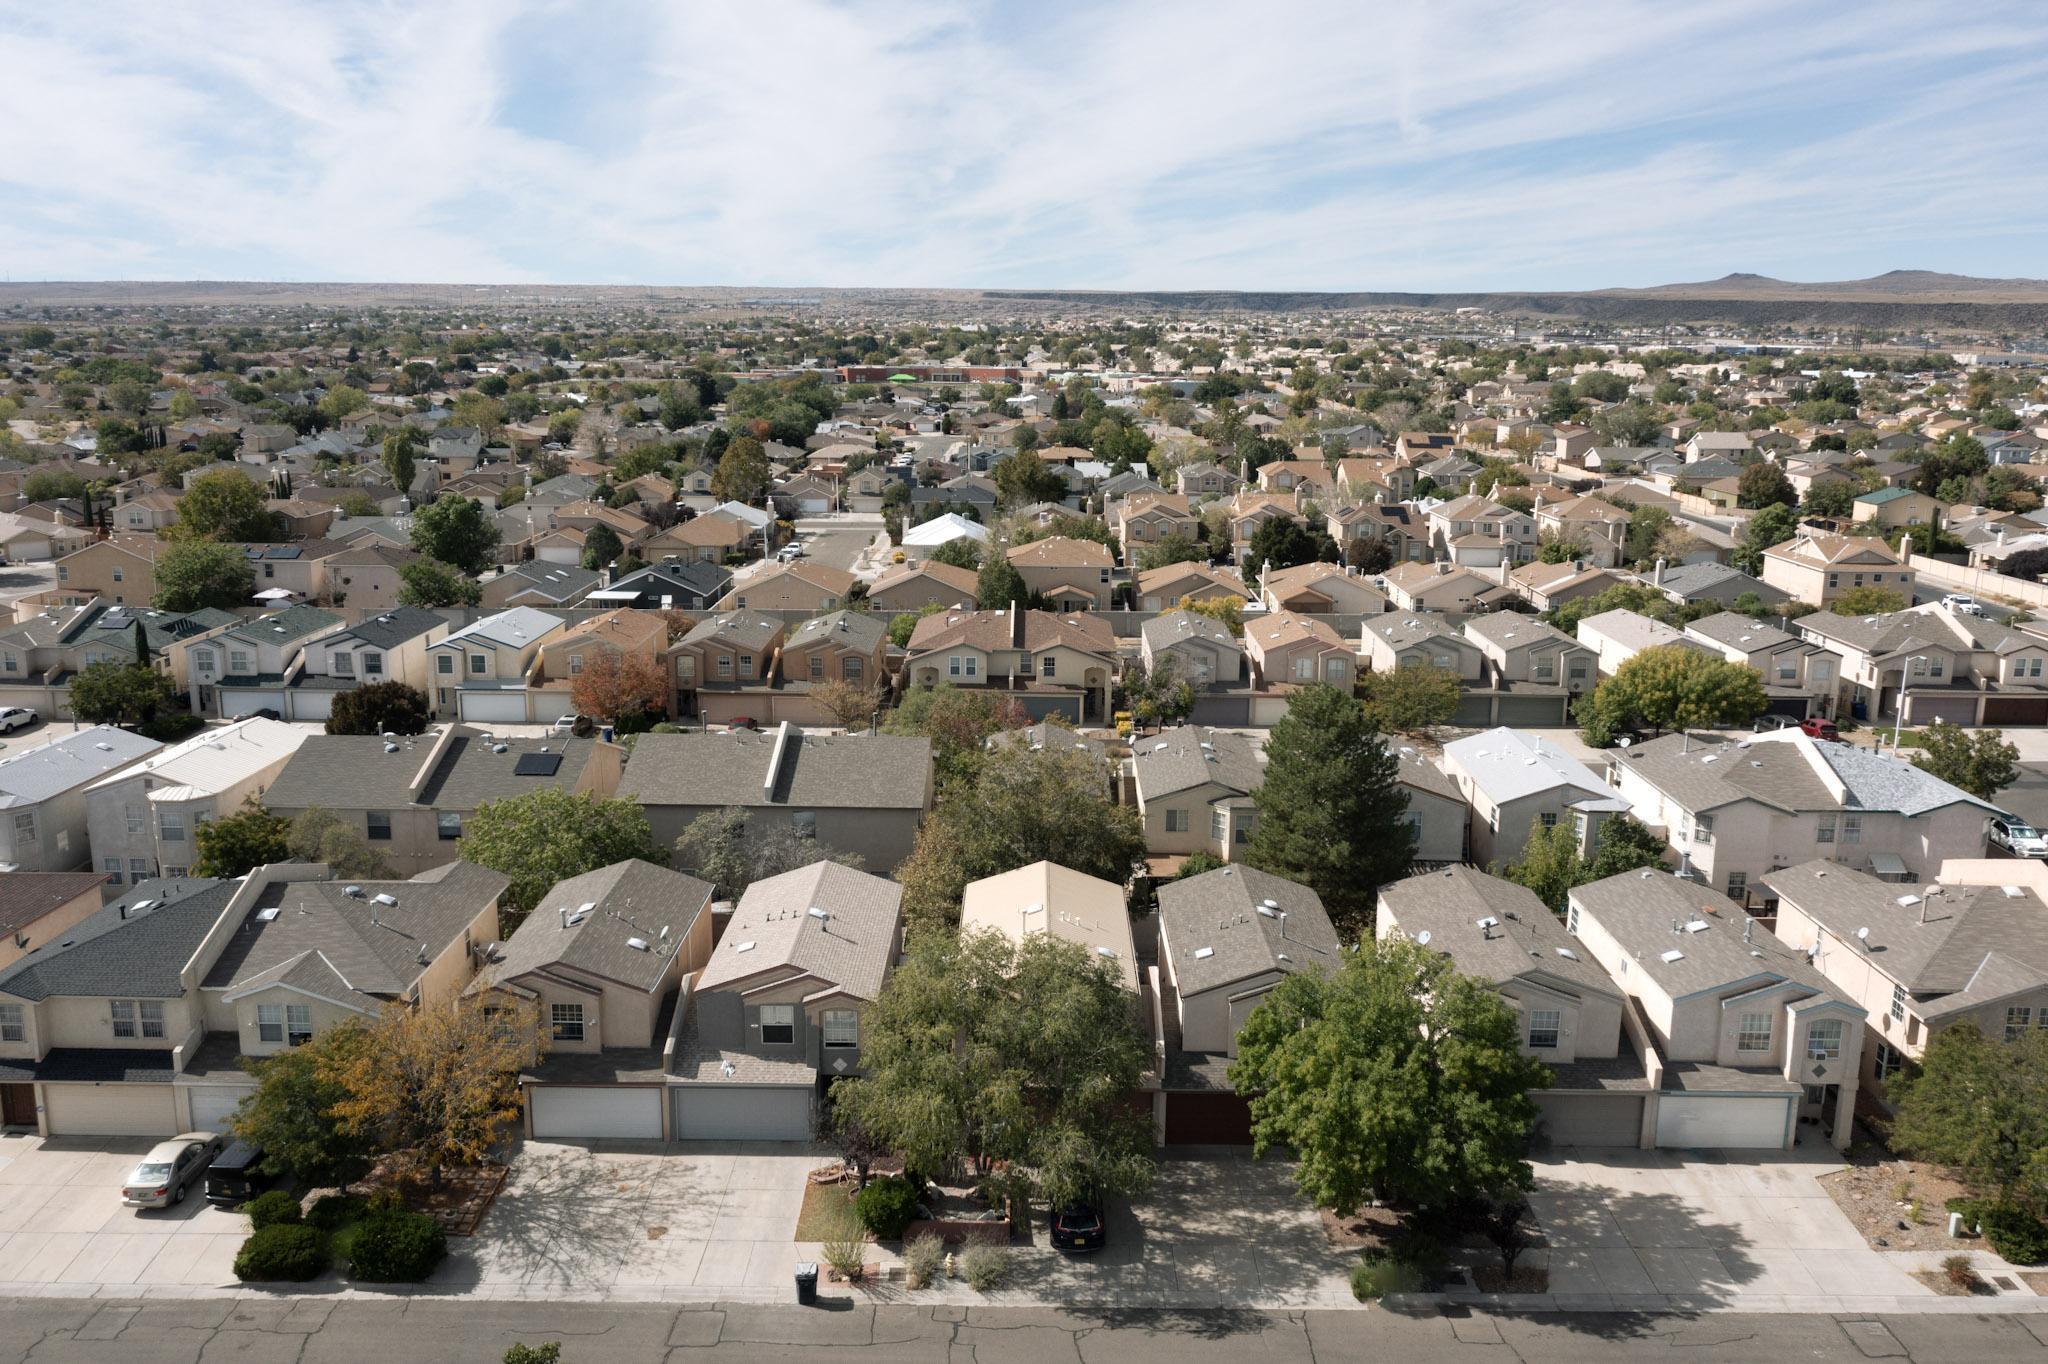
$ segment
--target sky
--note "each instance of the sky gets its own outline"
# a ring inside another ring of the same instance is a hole
[[[173,279],[1101,289],[1448,290],[1605,288],[1708,279],[1733,271],[1832,281],[1909,267],[1988,276],[2048,276],[2048,146],[2038,115],[2048,36],[2038,0],[1842,5],[1794,0],[1573,0],[1573,4],[1286,0],[1276,4],[749,0],[745,3],[274,0],[237,5],[0,0],[0,270],[9,279]]]

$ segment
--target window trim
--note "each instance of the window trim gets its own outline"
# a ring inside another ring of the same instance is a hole
[[[1774,1018],[1770,1012],[1745,1012],[1738,1015],[1736,1040],[1737,1053],[1754,1055],[1769,1052],[1773,1047],[1775,1035]]]
[[[558,1042],[580,1042],[586,1039],[586,1020],[582,1003],[551,1003],[550,1008],[550,1029],[551,1039]]]
[[[792,1004],[764,1004],[757,1007],[757,1018],[761,1044],[765,1046],[794,1046],[797,1040],[795,1016],[796,1006]],[[770,1037],[770,1029],[780,1032],[786,1029],[788,1035],[784,1037]],[[771,1021],[771,1010],[775,1021]]]
[[[853,1049],[859,1046],[859,1015],[856,1009],[829,1009],[823,1011],[821,1017],[822,1046],[831,1049]],[[835,1040],[835,1029],[844,1031],[841,1040]]]
[[[1561,1043],[1562,1011],[1550,1009],[1531,1009],[1529,1013],[1527,1040],[1530,1048],[1541,1050],[1555,1050]],[[1548,1025],[1544,1026],[1539,1020],[1549,1019]],[[1547,1036],[1547,1041],[1538,1040],[1543,1036]]]

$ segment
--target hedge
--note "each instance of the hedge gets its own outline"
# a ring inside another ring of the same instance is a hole
[[[304,1282],[317,1278],[328,1269],[331,1259],[326,1237],[314,1228],[292,1223],[274,1223],[256,1229],[237,1253],[233,1268],[238,1279],[249,1282]]]

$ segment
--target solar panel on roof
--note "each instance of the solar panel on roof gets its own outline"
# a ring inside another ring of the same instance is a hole
[[[264,557],[272,559],[298,559],[302,552],[300,547],[291,545],[272,547],[265,551]]]
[[[556,753],[528,753],[520,756],[515,766],[515,775],[552,777],[558,770],[561,760],[561,755]]]

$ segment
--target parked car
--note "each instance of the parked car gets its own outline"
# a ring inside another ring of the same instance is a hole
[[[1947,594],[1941,600],[1941,605],[1957,613],[1981,617],[1985,615],[1982,605],[1966,594]]]
[[[143,1156],[123,1185],[123,1203],[140,1208],[163,1208],[182,1202],[192,1185],[201,1178],[215,1157],[221,1153],[225,1141],[218,1133],[193,1132],[159,1143]]]
[[[788,563],[805,556],[807,552],[801,541],[794,541],[782,547],[778,554],[778,558],[783,562]]]
[[[1801,722],[1800,731],[1812,738],[1834,742],[1842,742],[1836,724],[1831,720],[1819,717],[1810,717]]]
[[[1070,1252],[1087,1252],[1101,1249],[1106,1244],[1106,1220],[1099,1204],[1089,1201],[1079,1201],[1055,1210],[1051,1220],[1051,1240],[1055,1249]]]
[[[735,716],[728,723],[728,729],[736,731],[740,730],[759,731],[759,725],[753,716]]]
[[[0,707],[0,733],[11,732],[34,725],[40,718],[38,712],[31,708],[19,707]]]
[[[1994,817],[1989,822],[1989,840],[1995,846],[2002,847],[2016,856],[2029,858],[2048,857],[2048,837],[2022,821],[2003,817]]]
[[[1801,722],[1788,716],[1767,714],[1757,718],[1753,725],[1753,733],[1766,733],[1800,726]]]
[[[270,1182],[270,1176],[259,1167],[264,1154],[262,1147],[246,1141],[234,1141],[218,1156],[207,1170],[204,1185],[204,1196],[210,1204],[226,1207],[244,1202],[265,1188]]]

